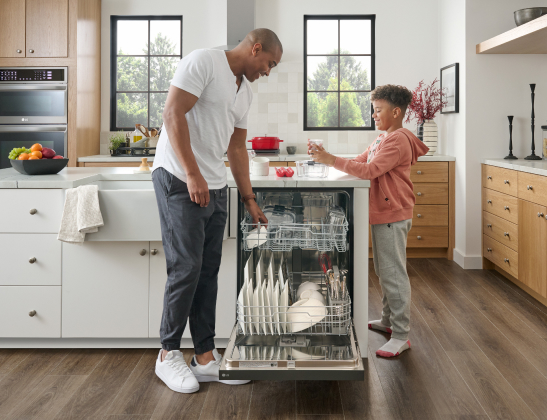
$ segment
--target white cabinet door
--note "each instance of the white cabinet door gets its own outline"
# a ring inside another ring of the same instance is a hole
[[[63,246],[62,337],[141,338],[148,337],[148,299],[149,277],[149,242],[86,242],[80,246],[67,244]]]
[[[64,192],[60,189],[0,189],[0,232],[7,233],[57,233],[59,229],[64,203]]]
[[[216,338],[229,338],[235,321],[236,311],[235,305],[236,299],[236,275],[237,263],[236,256],[237,250],[236,241],[232,239],[228,239],[223,242],[223,249],[222,260],[219,272],[217,304],[216,309]],[[150,245],[151,252],[156,254],[150,256],[150,291],[149,336],[155,338],[159,337],[159,332],[163,308],[163,301],[165,286],[167,278],[165,256],[161,242],[151,242]],[[182,337],[191,338],[190,331],[188,324]],[[153,251],[157,249],[157,254]]]

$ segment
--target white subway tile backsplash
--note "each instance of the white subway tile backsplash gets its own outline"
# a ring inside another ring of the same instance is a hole
[[[329,142],[328,148],[328,152],[332,154],[337,154],[338,152],[338,144],[333,144]]]
[[[277,116],[277,122],[282,123],[288,123],[288,113],[279,113]]]
[[[348,153],[357,154],[359,153],[359,145],[355,143],[350,143],[347,145],[348,149]]]
[[[277,93],[278,89],[277,86],[279,85],[276,83],[269,83],[267,84],[268,88],[268,93]]]
[[[297,103],[298,101],[298,93],[294,92],[289,92],[288,95],[288,102],[291,103]]]
[[[278,121],[278,114],[276,113],[267,113],[268,123],[277,123]]]
[[[267,134],[270,135],[274,135],[278,133],[278,123],[268,123],[268,129]]]
[[[289,82],[288,85],[288,91],[291,92],[298,92],[298,83],[294,82]]]
[[[277,83],[278,81],[278,73],[272,70],[269,76],[267,76],[268,82],[269,83]]]
[[[288,93],[277,93],[277,102],[280,103],[287,103],[289,102],[288,97]]]
[[[262,83],[258,83],[258,92],[260,93],[264,93],[268,92],[268,84]]]
[[[293,103],[288,103],[288,112],[298,112],[299,108],[298,109],[298,104],[295,102],[291,102]]]
[[[258,104],[258,110],[257,108],[258,113],[267,113],[268,111],[269,104],[265,102]]]
[[[259,84],[255,83],[251,83],[251,89],[253,93],[258,93],[258,88]]]
[[[296,113],[292,113],[288,114],[288,122],[291,123],[297,123],[298,121],[298,114]]]
[[[337,153],[341,154],[345,154],[349,153],[348,150],[348,144],[338,144],[337,147]]]
[[[278,83],[277,86],[277,91],[280,93],[284,93],[288,92],[288,83]]]
[[[297,81],[298,73],[293,72],[288,74],[288,82],[291,83],[297,83]]]
[[[298,129],[301,128],[298,123],[289,123],[288,126],[288,131],[291,133],[296,133],[300,130]]]
[[[287,83],[289,78],[289,74],[287,73],[278,73],[278,83]]]
[[[288,132],[288,125],[287,123],[283,123],[279,122],[278,125],[279,134],[282,135],[286,135]]]
[[[276,103],[269,103],[268,106],[268,113],[276,113],[277,111],[278,104]]]
[[[288,103],[286,102],[282,103],[278,103],[277,105],[279,114],[280,113],[288,113]]]
[[[258,123],[267,123],[268,121],[268,113],[259,113],[258,116]]]

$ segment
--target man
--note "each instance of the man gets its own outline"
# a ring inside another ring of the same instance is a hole
[[[156,373],[171,390],[184,393],[199,391],[199,382],[217,381],[229,384],[241,384],[249,381],[219,381],[220,356],[214,346],[218,271],[220,266],[223,236],[227,214],[227,200],[226,171],[222,156],[226,150],[233,175],[247,210],[255,222],[268,223],[254,199],[249,176],[249,165],[246,147],[247,119],[252,99],[250,83],[262,76],[268,76],[271,69],[279,63],[283,52],[281,43],[275,33],[267,29],[255,29],[233,50],[226,52],[219,50],[196,50],[181,60],[171,83],[163,114],[164,128],[157,147],[152,177],[160,215],[163,247],[165,251],[168,277],[165,290],[163,312],[160,332],[162,347],[156,362]],[[180,342],[188,317],[196,355],[188,367],[179,351]]]

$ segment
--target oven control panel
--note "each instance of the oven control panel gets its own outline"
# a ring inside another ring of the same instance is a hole
[[[17,83],[20,82],[49,82],[66,83],[66,68],[0,68],[0,83],[5,82]]]

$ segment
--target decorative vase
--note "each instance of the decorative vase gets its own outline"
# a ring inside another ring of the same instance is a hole
[[[436,123],[432,120],[425,120],[422,125],[422,133],[423,137],[422,140],[425,144],[425,145],[429,147],[429,151],[427,152],[426,156],[431,156],[435,154],[437,150],[438,135],[438,131]]]

